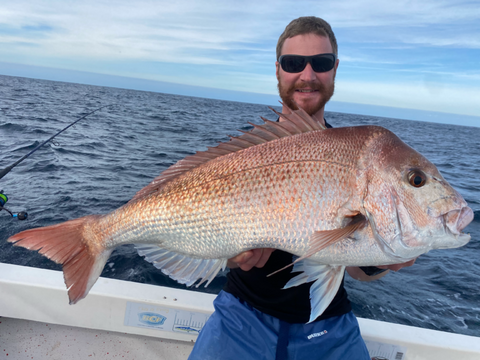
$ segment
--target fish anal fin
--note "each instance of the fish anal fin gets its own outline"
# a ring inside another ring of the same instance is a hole
[[[300,274],[294,277],[285,285],[284,289],[290,288],[314,281],[310,288],[310,298],[311,310],[309,322],[312,322],[320,316],[330,304],[337,293],[344,275],[345,267],[343,266],[338,266],[324,265],[316,263],[309,259],[308,259],[295,263],[292,272],[300,272]]]
[[[182,284],[190,286],[201,280],[195,287],[199,287],[202,283],[206,282],[206,288],[220,271],[226,269],[227,259],[207,259],[193,258],[164,249],[154,245],[137,244],[136,248],[140,256],[144,256],[146,260],[150,262],[156,267],[171,278]]]
[[[74,304],[85,297],[100,275],[112,251],[104,248],[94,242],[90,237],[91,233],[88,229],[88,224],[97,220],[100,215],[91,215],[60,224],[51,226],[27,230],[10,237],[7,241],[14,243],[15,246],[20,246],[32,250],[37,250],[41,254],[55,262],[62,265],[65,283],[67,287],[70,304]]]
[[[333,266],[325,265],[328,267],[326,276],[324,278],[320,278],[315,281],[310,288],[310,294],[311,310],[309,323],[315,321],[326,309],[330,304],[337,293],[344,276],[345,266]]]

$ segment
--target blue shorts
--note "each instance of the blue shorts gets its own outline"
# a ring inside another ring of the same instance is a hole
[[[302,360],[306,359],[311,360],[317,359],[328,360],[370,360],[366,346],[361,336],[357,320],[352,312],[339,316],[307,324],[291,324],[261,312],[253,308],[227,292],[221,291],[214,303],[215,311],[204,326],[190,355],[189,360]]]

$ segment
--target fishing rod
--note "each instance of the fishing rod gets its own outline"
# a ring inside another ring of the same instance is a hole
[[[61,130],[39,145],[27,154],[13,164],[0,171],[0,180],[7,174],[15,167],[18,165],[44,145],[51,141],[57,136],[69,128],[75,125],[76,123],[90,115],[106,107],[114,105],[113,104],[109,104],[100,107],[84,115],[73,122]],[[8,197],[3,192],[3,190],[0,190],[0,211],[4,210],[10,214],[12,218],[16,218],[19,220],[26,220],[29,215],[25,212],[14,213],[4,207],[8,200]]]

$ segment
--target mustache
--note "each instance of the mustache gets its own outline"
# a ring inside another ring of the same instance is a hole
[[[334,92],[334,82],[330,84],[325,84],[322,82],[305,82],[303,81],[294,83],[289,86],[282,82],[282,78],[278,78],[277,89],[278,87],[279,94],[283,102],[290,108],[294,110],[298,109],[296,104],[293,100],[295,90],[300,90],[306,88],[317,91],[320,96],[319,102],[314,103],[304,104],[304,109],[308,114],[312,115],[319,111],[329,101],[332,96]]]
[[[292,92],[298,89],[303,89],[308,88],[313,90],[317,90],[321,92],[325,89],[325,87],[322,83],[314,82],[297,82],[299,83],[292,84],[287,90],[288,92]]]

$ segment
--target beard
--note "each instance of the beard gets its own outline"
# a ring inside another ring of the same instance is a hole
[[[296,89],[309,88],[313,90],[317,90],[320,95],[320,99],[315,103],[302,104],[302,109],[306,111],[311,117],[326,105],[326,104],[334,94],[334,81],[330,86],[326,86],[321,83],[307,83],[303,82],[294,84],[288,87],[282,84],[281,80],[279,77],[277,86],[279,93],[281,99],[283,103],[293,110],[298,110],[298,107],[294,101],[293,96]]]

